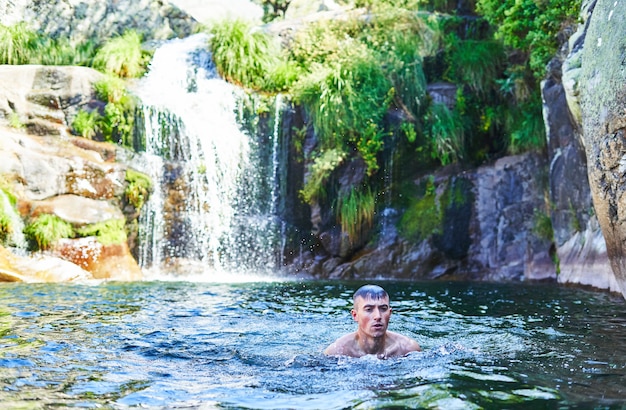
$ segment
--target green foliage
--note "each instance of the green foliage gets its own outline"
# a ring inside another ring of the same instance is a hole
[[[342,231],[346,233],[351,243],[356,243],[373,225],[375,210],[375,197],[370,188],[365,188],[361,189],[353,188],[347,193],[340,193],[337,199],[336,212],[336,217],[341,225]]]
[[[443,220],[443,213],[437,200],[434,187],[432,180],[428,181],[424,195],[414,200],[403,214],[399,224],[399,232],[406,238],[418,242],[425,240],[430,236],[441,232]]]
[[[28,63],[33,54],[37,38],[35,32],[28,28],[27,23],[21,22],[12,26],[0,25],[0,64],[8,64],[19,65]]]
[[[325,193],[324,186],[333,171],[344,161],[346,154],[340,150],[334,149],[330,149],[315,158],[310,168],[308,177],[304,188],[300,191],[300,195],[304,202],[310,204],[319,199],[325,197]]]
[[[581,2],[577,0],[556,0],[548,1],[526,0],[477,0],[476,8],[496,29],[497,36],[508,46],[528,54],[528,64],[537,79],[543,78],[547,62],[553,57],[558,47],[557,34],[564,24],[578,20]]]
[[[141,49],[141,37],[136,31],[128,30],[123,35],[115,37],[107,41],[96,53],[93,63],[94,68],[106,73],[112,74],[122,78],[137,78],[144,74],[151,55]]]
[[[294,69],[284,57],[279,45],[275,39],[268,34],[253,27],[250,23],[240,19],[226,20],[213,26],[210,30],[209,46],[220,75],[226,80],[244,87],[262,91],[280,91],[288,87],[296,76]]]
[[[4,178],[0,177],[0,243],[6,243],[13,234],[15,230],[14,223],[12,216],[15,212],[14,209],[9,209],[15,206],[17,200],[11,191],[7,182]]]
[[[540,150],[544,148],[546,143],[545,130],[542,114],[542,107],[540,102],[531,102],[517,106],[511,107],[506,118],[506,128],[509,132],[510,136],[508,150],[511,154],[515,154],[532,150]]]
[[[64,238],[71,238],[75,235],[72,226],[67,222],[55,215],[49,214],[42,214],[30,222],[24,229],[24,233],[29,241],[34,242],[39,250],[47,250],[58,240]]]
[[[444,165],[457,161],[463,158],[464,154],[464,132],[463,125],[458,115],[458,112],[451,111],[443,104],[432,104],[426,118],[426,133],[430,138],[431,143],[433,147],[432,152],[433,157],[437,159]]]
[[[489,40],[459,40],[457,36],[453,35],[448,37],[447,45],[449,56],[449,71],[448,75],[456,82],[467,85],[472,91],[481,96],[490,97],[492,91],[497,88],[497,84],[496,80],[501,76],[505,59],[504,50],[500,42]]]
[[[79,135],[85,138],[92,139],[96,136],[98,128],[98,123],[101,119],[101,117],[97,111],[93,111],[89,112],[84,110],[80,110],[77,114],[72,123],[72,127],[75,132]]]
[[[137,101],[135,97],[128,93],[125,83],[123,80],[113,75],[107,75],[104,79],[94,84],[97,93],[99,98],[108,102],[104,110],[104,115],[95,116],[97,131],[101,133],[106,141],[118,143],[128,147],[132,147],[132,142]]]
[[[125,190],[124,194],[127,201],[130,204],[138,211],[142,208],[149,195],[152,190],[152,182],[148,176],[142,173],[129,168],[126,171],[125,180],[128,184]]]
[[[259,4],[262,8],[264,13],[263,16],[263,22],[266,23],[280,18],[284,18],[287,9],[292,0],[256,0],[255,3]]]
[[[539,210],[535,210],[534,214],[534,218],[533,231],[539,238],[544,239],[548,241],[554,241],[554,235],[552,222],[550,216],[544,212]]]
[[[12,220],[10,216],[5,209],[3,205],[0,208],[0,243],[6,243],[6,242],[14,232]]]
[[[54,65],[89,65],[96,49],[95,44],[91,41],[78,44],[73,44],[68,38],[54,38],[43,36],[28,27],[24,21],[11,26],[0,25],[0,64],[9,64],[16,65],[31,64]]]
[[[87,225],[78,228],[75,230],[78,237],[96,237],[97,240],[104,245],[108,245],[124,243],[127,239],[127,236],[125,230],[125,219],[116,219]]]
[[[15,112],[11,112],[9,115],[9,126],[12,128],[17,129],[21,129],[26,128],[24,124],[21,120],[19,116],[20,115]]]

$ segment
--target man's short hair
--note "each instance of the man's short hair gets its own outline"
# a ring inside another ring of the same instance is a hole
[[[353,302],[356,302],[357,297],[361,297],[365,299],[369,298],[377,300],[384,298],[389,298],[388,294],[381,286],[368,284],[361,287],[354,293],[353,298]]]

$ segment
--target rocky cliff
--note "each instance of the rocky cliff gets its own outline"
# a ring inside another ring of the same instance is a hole
[[[324,223],[328,210],[316,209],[308,216],[317,239],[315,250],[291,261],[289,268],[303,270],[317,277],[340,278],[467,278],[479,280],[551,280],[588,285],[626,294],[626,275],[622,195],[624,174],[622,164],[625,116],[623,53],[625,35],[619,22],[624,21],[624,11],[610,1],[584,1],[581,21],[550,65],[548,75],[542,86],[548,145],[547,154],[528,154],[503,158],[475,169],[445,168],[429,176],[434,187],[433,198],[443,222],[436,233],[423,240],[409,241],[398,234],[394,223],[403,216],[393,209],[385,210],[370,241],[349,250],[335,228]],[[0,88],[0,108],[3,120],[3,174],[14,175],[31,206],[22,209],[55,209],[50,201],[74,195],[114,204],[121,213],[123,207],[115,200],[124,184],[120,172],[127,168],[118,147],[89,144],[68,134],[67,126],[79,105],[93,103],[93,91],[89,86],[98,74],[87,69],[34,67],[27,69],[5,68],[4,86]],[[72,35],[105,38],[126,28],[140,28],[147,40],[188,35],[198,23],[176,7],[162,1],[108,1],[30,2],[13,0],[0,9],[0,22],[9,23],[23,16],[50,34],[70,29]],[[68,175],[86,175],[87,170],[99,170],[99,179],[89,177],[90,189],[70,190],[70,181],[84,181],[79,178],[68,179]],[[37,137],[6,128],[11,112],[19,114],[27,125],[27,132],[41,135]],[[34,81],[57,76],[73,78],[60,94],[50,82]],[[548,216],[553,229],[551,236],[538,231],[538,219],[543,212]],[[42,157],[44,149],[53,138],[65,144]],[[112,197],[95,197],[89,192],[109,189],[115,193]],[[462,193],[463,200],[450,200],[450,192]],[[73,252],[57,250],[57,256],[66,257]],[[305,176],[300,163],[294,175]],[[414,181],[416,187],[426,183],[419,178]],[[58,159],[58,152],[69,153],[64,159]],[[95,202],[83,209],[98,209]],[[291,118],[287,123],[298,126]]]

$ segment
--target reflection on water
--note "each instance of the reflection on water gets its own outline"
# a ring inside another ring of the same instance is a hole
[[[293,409],[532,408],[624,408],[626,404],[626,305],[620,297],[549,285],[501,285],[458,283],[382,283],[392,296],[393,312],[390,329],[413,336],[425,350],[402,358],[386,360],[324,357],[320,352],[337,337],[356,328],[349,314],[351,293],[362,283],[279,281],[229,284],[178,282],[109,283],[94,285],[38,284],[0,284],[0,402],[4,408],[104,407]]]

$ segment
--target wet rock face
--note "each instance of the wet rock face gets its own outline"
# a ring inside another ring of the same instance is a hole
[[[623,23],[626,19],[626,10],[621,2],[610,0],[598,0],[590,20],[582,56],[581,93],[581,103],[583,134],[583,139],[587,155],[588,174],[596,213],[606,241],[607,253],[622,293],[626,296],[626,120],[626,27]]]
[[[116,160],[128,156],[120,146],[71,136],[68,124],[81,106],[98,103],[94,96],[93,83],[101,78],[101,74],[86,67],[46,67],[34,66],[0,66],[0,158],[0,175],[10,186],[10,191],[15,195],[17,210],[25,222],[42,214],[52,214],[78,226],[134,218],[122,207],[127,182],[125,178],[128,165]],[[60,252],[44,261],[27,258],[9,258],[1,269],[4,273],[0,280],[47,281],[60,281],[95,278],[102,279],[137,279],[141,273],[126,244],[104,246],[75,239]],[[20,129],[8,128],[10,116],[18,116],[24,127]],[[91,255],[90,264],[84,264],[74,255]],[[70,269],[71,261],[79,265]],[[64,270],[74,274],[58,274]]]

